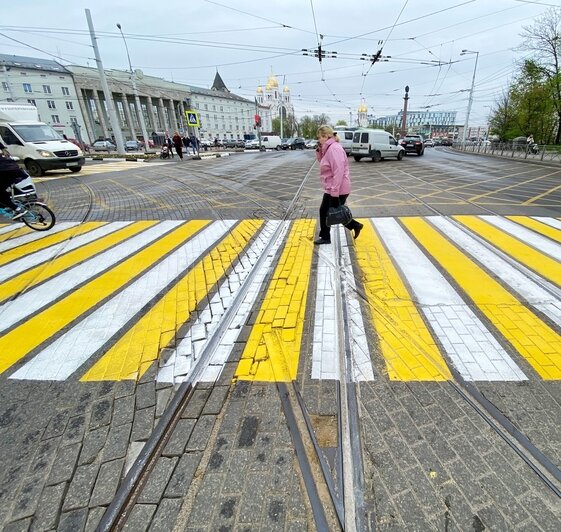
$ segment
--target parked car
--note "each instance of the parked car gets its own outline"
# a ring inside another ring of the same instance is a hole
[[[434,147],[435,145],[434,141],[431,139],[426,139],[424,142],[424,146],[427,147]]]
[[[306,142],[306,149],[315,149],[318,145],[318,141],[315,139],[311,139]]]
[[[106,151],[110,152],[116,150],[116,146],[111,141],[105,140],[98,140],[94,142],[93,146],[92,146],[94,151]]]
[[[245,144],[245,148],[248,149],[259,149],[259,140],[257,139],[251,139],[253,140],[246,141]]]
[[[354,132],[353,140],[351,148],[351,154],[358,163],[363,158],[371,158],[372,162],[377,162],[385,158],[394,157],[398,160],[402,160],[405,150],[397,141],[393,136],[384,130],[378,129],[361,129]]]
[[[223,143],[224,147],[227,148],[234,148],[238,147],[238,140],[236,139],[225,139]]]
[[[281,141],[280,149],[285,150],[289,149],[289,147],[291,139],[289,138],[282,138]]]
[[[142,148],[142,143],[136,140],[127,140],[125,144],[125,151],[140,151]]]
[[[298,138],[288,139],[287,146],[286,144],[287,148],[282,148],[285,149],[289,149],[293,150],[300,149],[304,150],[306,146],[306,142],[304,138],[296,137]]]
[[[424,141],[422,135],[407,135],[400,140],[401,145],[405,150],[405,154],[411,153],[415,153],[419,156],[424,155]]]
[[[348,156],[349,154],[350,156],[353,139],[354,132],[358,129],[356,128],[349,128],[345,129],[335,129],[333,133],[336,133],[339,140],[340,144],[344,149]]]
[[[211,142],[207,139],[205,138],[203,138],[199,140],[199,143],[202,148],[206,148],[207,149],[211,146]]]

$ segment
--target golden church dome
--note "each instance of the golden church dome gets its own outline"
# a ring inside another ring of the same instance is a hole
[[[365,103],[364,102],[360,104],[358,108],[358,113],[367,113],[368,111],[368,109]]]
[[[270,89],[278,88],[278,82],[274,74],[271,74],[268,79],[266,87],[267,90],[272,90]]]
[[[263,90],[261,86],[258,86],[256,92],[259,94],[263,93]]]
[[[283,89],[283,92],[286,93],[290,92],[290,90],[288,86],[286,84]]]

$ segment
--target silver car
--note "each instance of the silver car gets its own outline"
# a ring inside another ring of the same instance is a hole
[[[92,147],[94,151],[106,151],[110,152],[116,150],[116,146],[111,142],[107,140],[99,140],[95,142],[94,143]]]

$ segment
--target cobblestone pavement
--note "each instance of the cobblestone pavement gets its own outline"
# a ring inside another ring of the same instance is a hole
[[[428,149],[425,157],[373,164],[350,161],[354,187],[350,207],[365,227],[356,241],[342,227],[333,231],[334,246],[314,247],[319,191],[311,152],[237,154],[227,158],[157,164],[149,163],[97,164],[95,171],[39,182],[39,192],[57,212],[58,224],[49,233],[36,233],[18,225],[0,226],[0,396],[0,434],[4,467],[0,475],[0,522],[5,530],[94,530],[181,383],[190,377],[204,358],[209,364],[197,374],[193,393],[133,507],[126,530],[315,530],[314,514],[278,382],[295,382],[322,452],[333,474],[336,494],[341,495],[337,392],[342,377],[356,384],[362,451],[356,458],[364,473],[364,528],[406,530],[557,530],[561,521],[561,501],[458,392],[458,380],[475,384],[555,466],[561,467],[561,199],[558,169]],[[342,376],[337,351],[346,334],[351,355],[347,376]],[[295,192],[311,170],[300,197],[287,217]],[[225,331],[220,329],[233,304],[239,304]],[[349,318],[344,320],[338,297],[344,300]],[[325,504],[330,528],[338,525]]]

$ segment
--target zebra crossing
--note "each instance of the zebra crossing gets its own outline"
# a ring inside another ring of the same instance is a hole
[[[338,354],[345,341],[350,355],[350,378],[356,382],[385,378],[398,381],[445,381],[456,372],[469,381],[523,381],[528,379],[561,380],[561,222],[558,218],[509,216],[363,218],[364,230],[355,242],[343,228],[333,229],[339,245],[314,246],[315,221],[211,220],[61,223],[48,233],[38,233],[17,225],[0,226],[0,374],[11,380],[61,381],[68,379],[91,381],[138,379],[152,368],[158,382],[180,383],[190,376],[243,285],[243,299],[198,379],[214,382],[234,353],[237,360],[236,380],[289,381],[305,370],[312,379],[342,379]],[[341,335],[343,318],[347,324],[347,339]]]

